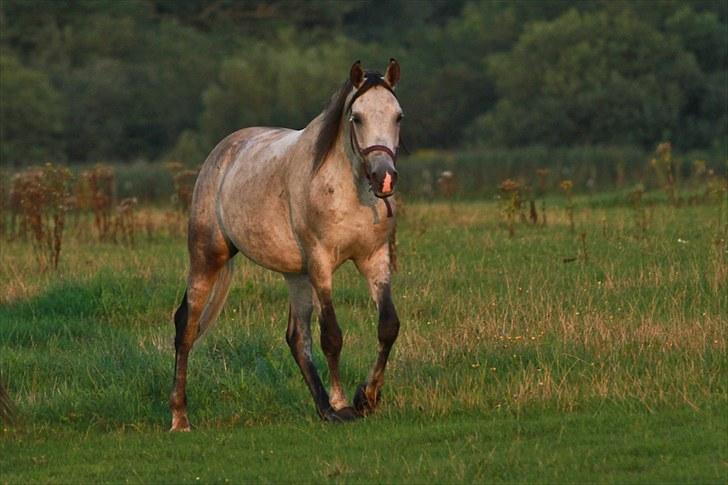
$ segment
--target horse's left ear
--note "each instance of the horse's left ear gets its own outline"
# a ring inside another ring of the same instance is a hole
[[[384,80],[388,83],[391,88],[394,89],[400,78],[400,66],[397,60],[391,57],[385,72],[384,76]]]

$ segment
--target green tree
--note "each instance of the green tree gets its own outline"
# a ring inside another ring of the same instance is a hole
[[[605,143],[651,145],[657,140],[672,137],[679,127],[680,115],[688,102],[688,95],[701,80],[701,72],[693,56],[681,48],[680,43],[642,22],[627,9],[614,16],[605,12],[583,13],[571,10],[551,22],[536,22],[528,27],[510,52],[491,56],[488,63],[501,97],[495,109],[478,119],[471,128],[471,138],[478,142],[496,145],[544,144],[548,145],[601,144]]]
[[[249,126],[282,126],[299,129],[303,127],[322,110],[335,90],[346,80],[351,63],[358,58],[368,59],[373,58],[366,46],[361,46],[343,37],[330,42],[307,46],[299,44],[285,34],[274,44],[251,41],[237,54],[223,61],[217,79],[205,92],[203,97],[204,107],[200,124],[204,142],[211,146],[232,131]],[[382,57],[380,66],[369,66],[382,69],[387,59]]]
[[[63,106],[60,96],[51,84],[47,75],[42,71],[23,66],[16,57],[8,53],[2,53],[0,57],[0,160],[3,165],[12,164],[17,165],[35,163],[58,159],[62,154],[62,141],[60,136],[62,129]]]

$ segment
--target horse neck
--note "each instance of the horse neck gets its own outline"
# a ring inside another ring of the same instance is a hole
[[[335,144],[327,157],[320,170],[325,171],[327,179],[334,180],[339,189],[350,195],[355,195],[361,205],[371,206],[377,202],[370,189],[368,180],[361,172],[361,162],[351,146],[348,122],[342,120]]]

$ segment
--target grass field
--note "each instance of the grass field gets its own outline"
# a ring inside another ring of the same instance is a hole
[[[83,231],[69,226],[58,271],[41,273],[27,243],[2,241],[0,266],[0,375],[17,407],[17,423],[3,427],[0,443],[0,482],[194,482],[468,482],[676,482],[725,483],[728,478],[728,264],[726,204],[646,207],[646,230],[636,224],[639,214],[606,198],[576,199],[575,233],[571,233],[565,210],[550,201],[547,227],[517,223],[513,239],[503,225],[501,207],[494,202],[406,204],[398,227],[400,269],[394,280],[395,300],[403,325],[388,372],[382,405],[375,415],[348,425],[326,425],[318,421],[309,394],[284,341],[287,299],[283,278],[238,258],[233,289],[218,325],[198,345],[192,355],[188,390],[193,433],[169,435],[167,401],[174,357],[171,315],[184,290],[186,259],[184,239],[178,230],[138,235],[135,246],[96,242]],[[350,264],[336,273],[335,302],[344,334],[342,377],[350,394],[366,374],[376,354],[376,316],[364,285]],[[315,350],[320,371],[325,369],[323,355]]]

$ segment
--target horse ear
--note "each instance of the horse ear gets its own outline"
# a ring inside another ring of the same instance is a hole
[[[389,85],[393,90],[400,79],[400,66],[397,60],[391,57],[384,75],[384,79]]]
[[[358,88],[362,85],[364,78],[364,71],[361,65],[361,61],[356,61],[352,66],[350,70],[350,80],[354,88]]]

